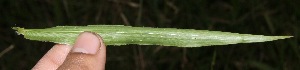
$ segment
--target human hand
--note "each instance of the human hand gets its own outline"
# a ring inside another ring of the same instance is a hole
[[[38,62],[33,68],[32,70],[57,70],[55,69],[62,70],[103,70],[105,69],[106,55],[106,47],[102,39],[98,34],[90,32],[82,32],[77,38],[75,43],[73,47],[69,45],[59,44],[53,46]]]

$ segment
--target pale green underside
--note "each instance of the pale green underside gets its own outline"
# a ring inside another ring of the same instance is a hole
[[[97,33],[103,38],[105,44],[108,45],[124,45],[128,44],[149,45],[158,45],[167,46],[190,47],[196,47],[216,45],[225,45],[232,44],[243,43],[262,42],[288,38],[293,37],[291,36],[268,36],[258,35],[242,34],[226,32],[215,31],[201,30],[187,29],[165,28],[138,27],[125,26],[121,25],[89,25],[87,26],[59,26],[50,28],[42,29],[26,29],[17,27],[13,27],[13,29],[17,30],[18,35],[19,34],[23,34],[26,39],[33,40],[41,41],[58,43],[63,44],[73,44],[76,38],[79,34],[80,33],[85,31],[89,31]]]

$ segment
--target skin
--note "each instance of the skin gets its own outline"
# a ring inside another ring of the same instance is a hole
[[[103,42],[102,38],[98,35],[94,33],[90,32],[83,32],[78,36],[74,45],[73,46],[62,44],[57,44],[52,47],[38,62],[32,69],[33,70],[78,70],[103,70],[105,69],[106,53],[106,47],[104,43]]]

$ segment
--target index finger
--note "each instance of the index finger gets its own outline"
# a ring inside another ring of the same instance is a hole
[[[63,63],[72,47],[68,45],[62,44],[57,44],[55,45],[44,55],[32,69],[33,70],[55,70]]]

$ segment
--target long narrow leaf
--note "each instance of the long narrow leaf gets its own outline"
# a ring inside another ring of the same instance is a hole
[[[73,44],[76,38],[79,34],[80,33],[85,31],[89,31],[97,33],[102,37],[106,45],[124,45],[128,44],[149,45],[158,45],[167,46],[190,47],[196,47],[216,45],[224,45],[241,43],[245,43],[262,42],[288,38],[293,37],[291,36],[266,36],[260,35],[242,34],[226,32],[214,31],[202,30],[186,29],[166,28],[162,28],[140,27],[135,27],[119,25],[89,25],[87,26],[58,26],[50,28],[42,29],[26,29],[17,27],[13,27],[13,29],[17,30],[17,33],[23,35],[27,39],[31,40],[44,41],[65,44]]]

